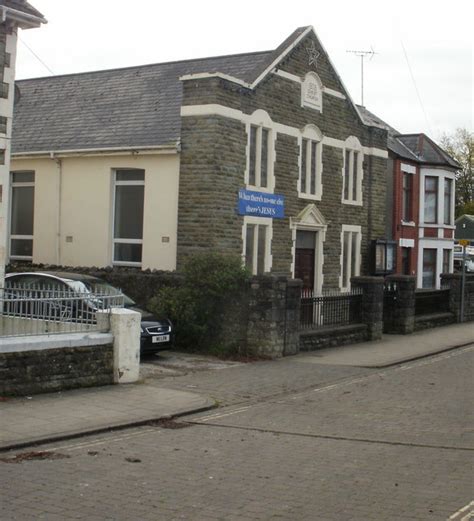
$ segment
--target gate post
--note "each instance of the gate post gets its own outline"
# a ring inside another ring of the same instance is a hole
[[[384,277],[366,276],[356,277],[351,279],[351,286],[362,288],[363,293],[362,297],[361,312],[361,322],[367,324],[367,340],[378,340],[382,338],[383,330],[383,305],[384,283]]]
[[[450,291],[449,292],[449,311],[454,315],[456,324],[462,322],[461,311],[461,303],[462,281],[462,273],[442,273],[441,276],[441,287],[448,287]]]
[[[251,281],[250,290],[247,335],[247,344],[249,351],[257,355],[274,358],[297,353],[299,349],[299,317],[301,282],[288,279],[286,276],[270,275],[254,276]]]
[[[410,334],[414,332],[415,324],[415,301],[416,279],[414,276],[402,275],[389,275],[386,279],[387,283],[393,286],[393,297],[390,303],[390,307],[384,311],[388,319],[385,324],[385,332],[392,334]]]

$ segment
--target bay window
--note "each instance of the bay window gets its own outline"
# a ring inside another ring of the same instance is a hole
[[[430,176],[426,176],[424,186],[424,194],[425,198],[424,203],[424,222],[431,224],[436,224],[438,220],[438,177]]]
[[[444,184],[444,224],[448,225],[452,225],[452,210],[453,204],[452,206],[453,186],[453,180],[445,177]]]

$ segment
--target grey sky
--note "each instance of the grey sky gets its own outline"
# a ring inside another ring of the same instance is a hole
[[[45,15],[49,22],[43,28],[21,32],[17,63],[17,78],[45,76],[49,74],[22,42],[26,44],[57,74],[62,74],[202,57],[274,49],[296,28],[303,25],[313,25],[354,101],[360,104],[360,59],[345,51],[351,49],[369,50],[372,46],[377,53],[365,66],[365,106],[401,132],[424,132],[435,139],[460,127],[473,128],[473,89],[472,18],[469,0],[418,0],[390,2],[363,0],[348,2],[241,0],[237,2],[219,2],[215,0],[164,2],[157,0],[31,0],[32,4]],[[403,42],[424,109],[420,103],[402,46]]]

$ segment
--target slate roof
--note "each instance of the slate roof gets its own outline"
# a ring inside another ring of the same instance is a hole
[[[416,154],[422,162],[434,165],[447,165],[454,168],[458,168],[461,166],[454,159],[426,135],[421,133],[422,134],[407,134],[398,136],[397,139]]]
[[[273,51],[269,51],[165,63],[119,69],[18,81],[15,105],[12,144],[12,154],[56,151],[167,146],[176,146],[180,138],[182,87],[181,76],[202,73],[220,73],[234,77],[250,85],[296,45],[313,27],[299,27]]]
[[[37,17],[44,20],[44,16],[26,0],[0,0],[0,5],[4,5],[11,8]]]
[[[399,157],[421,163],[433,165],[446,165],[458,169],[460,165],[438,145],[423,133],[417,134],[402,134],[375,115],[364,107],[357,105],[358,108],[366,124],[386,129],[388,131],[387,148]]]
[[[178,78],[188,74],[221,72],[249,82],[263,67],[272,51],[261,52],[131,67],[126,68],[17,81],[12,142],[12,153],[37,152],[176,145],[180,137],[180,110],[182,99],[182,83]]]

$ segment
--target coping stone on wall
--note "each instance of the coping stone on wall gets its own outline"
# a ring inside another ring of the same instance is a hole
[[[113,344],[113,335],[109,333],[89,333],[81,335],[76,333],[74,334],[64,334],[21,337],[12,337],[0,338],[0,353],[5,353],[35,351],[59,348],[69,348],[90,346],[107,345]]]

